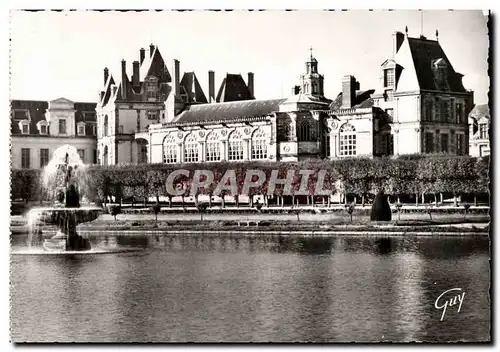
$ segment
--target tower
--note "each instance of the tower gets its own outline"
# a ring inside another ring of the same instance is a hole
[[[310,55],[309,59],[306,63],[306,73],[301,75],[301,91],[302,93],[318,97],[323,97],[324,95],[323,84],[324,76],[318,73],[318,62],[313,56],[312,52],[313,48],[310,48]]]

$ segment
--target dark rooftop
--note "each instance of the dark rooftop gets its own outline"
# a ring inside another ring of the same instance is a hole
[[[279,105],[286,101],[286,99],[275,99],[271,100],[250,100],[230,102],[220,103],[195,105],[191,106],[176,117],[175,122],[209,121],[214,121],[219,120],[230,119],[238,117],[251,117],[267,115],[273,112],[279,111]]]
[[[462,83],[462,75],[456,72],[453,68],[451,64],[438,41],[416,38],[408,38],[408,40],[416,73],[418,78],[420,89],[431,90],[440,90],[435,80],[432,67],[433,61],[441,58],[447,63],[447,78],[449,90],[453,92],[464,92],[466,91]]]
[[[357,90],[355,100],[352,106],[353,109],[371,108],[373,105],[373,100],[371,96],[376,90]],[[341,109],[342,103],[342,93],[339,94],[334,101],[330,105],[330,110],[335,111]]]
[[[227,74],[222,83],[216,98],[216,102],[225,102],[247,100],[254,99],[249,90],[244,80],[240,74]]]

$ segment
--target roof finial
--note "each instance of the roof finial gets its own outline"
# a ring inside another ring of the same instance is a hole
[[[312,53],[313,49],[311,45],[309,49],[310,51],[310,55],[311,61],[313,58],[313,54]]]
[[[438,37],[439,35],[438,30],[437,28],[435,33],[436,35],[436,41],[438,41]]]
[[[408,35],[408,28],[409,27],[405,26],[405,31],[407,37]]]

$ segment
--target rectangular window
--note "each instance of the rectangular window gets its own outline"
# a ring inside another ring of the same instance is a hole
[[[22,148],[21,151],[21,156],[22,158],[21,163],[21,167],[24,169],[29,169],[30,167],[30,149],[28,148]]]
[[[356,154],[356,136],[353,132],[352,134],[341,134],[340,137],[340,156],[355,156]]]
[[[443,122],[451,122],[449,107],[449,101],[445,100],[442,100],[440,104],[440,121]]]
[[[49,162],[49,149],[40,149],[40,168],[44,168]]]
[[[150,120],[158,120],[159,112],[157,111],[147,111],[147,119]]]
[[[457,124],[461,124],[463,122],[463,118],[462,116],[463,114],[462,105],[461,103],[457,103],[456,105],[456,109],[455,114],[456,122]]]
[[[78,135],[81,136],[85,136],[85,125],[78,125]]]
[[[331,155],[330,141],[331,137],[330,134],[325,134],[324,136],[323,143],[325,155],[325,157],[329,158]]]
[[[392,101],[394,98],[394,91],[392,90],[385,90],[385,101]]]
[[[441,152],[444,153],[448,153],[449,141],[449,135],[447,134],[441,134]]]
[[[387,69],[385,70],[384,71],[384,87],[393,87],[395,82],[395,70],[393,69]]]
[[[185,144],[184,161],[188,163],[194,162],[198,162],[199,161],[199,157],[198,144],[196,143],[188,143],[190,144]]]
[[[177,145],[173,144],[166,144],[164,147],[164,163],[170,164],[174,164],[178,162],[177,159],[177,153],[178,149]]]
[[[82,162],[85,162],[85,150],[81,149],[77,149],[77,152]]]
[[[251,150],[252,158],[253,159],[261,160],[263,159],[267,159],[267,144],[266,140],[262,139],[254,139],[256,140],[252,140]]]
[[[458,134],[456,136],[456,154],[459,155],[463,155],[464,153],[464,135]]]
[[[40,128],[40,133],[43,134],[47,134],[47,126],[45,125],[41,125]]]
[[[97,127],[95,124],[92,129],[93,133],[93,136],[96,136],[97,134]]]
[[[221,159],[220,144],[217,140],[213,142],[207,142],[206,147],[206,161],[220,161]]]
[[[433,153],[434,151],[434,134],[430,132],[426,132],[428,133],[425,133],[425,152],[428,153]]]
[[[59,119],[59,134],[66,134],[66,120],[64,119]]]
[[[487,124],[483,123],[479,125],[479,138],[483,139],[487,139],[488,137],[488,128]]]
[[[432,105],[432,101],[430,100],[426,101],[425,100],[424,111],[424,121],[433,121]]]
[[[98,162],[98,158],[97,151],[95,148],[93,151],[93,164],[97,164]]]
[[[239,160],[243,160],[243,141],[234,140],[228,142],[229,149],[228,150],[228,160],[232,161]]]
[[[29,125],[27,124],[23,124],[22,127],[22,134],[29,134]]]

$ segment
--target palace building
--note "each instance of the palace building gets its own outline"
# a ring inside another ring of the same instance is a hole
[[[96,103],[90,103],[74,102],[64,98],[50,101],[11,100],[11,169],[41,169],[48,164],[54,151],[61,146],[70,145],[76,148],[83,162],[87,164],[97,163],[97,140]]]
[[[469,130],[467,117],[473,106],[473,92],[466,90],[462,83],[462,75],[454,70],[438,40],[430,40],[424,37],[410,38],[407,33],[396,32],[393,36],[393,54],[381,64],[382,78],[378,87],[361,90],[359,82],[351,75],[344,76],[341,91],[334,100],[324,96],[324,76],[319,72],[317,59],[311,54],[306,62],[305,71],[300,77],[300,85],[294,86],[288,98],[259,100],[254,98],[254,74],[249,72],[246,82],[240,74],[226,74],[216,96],[215,91],[215,72],[208,71],[208,96],[204,93],[194,72],[181,73],[180,62],[176,60],[167,63],[156,46],[150,45],[148,54],[143,48],[139,52],[139,60],[133,62],[130,78],[127,72],[126,62],[122,61],[121,75],[114,77],[104,68],[104,86],[96,107],[98,126],[98,159],[101,164],[134,163],[179,163],[266,160],[273,161],[293,161],[309,159],[392,155],[441,152],[463,155],[469,152]]]

